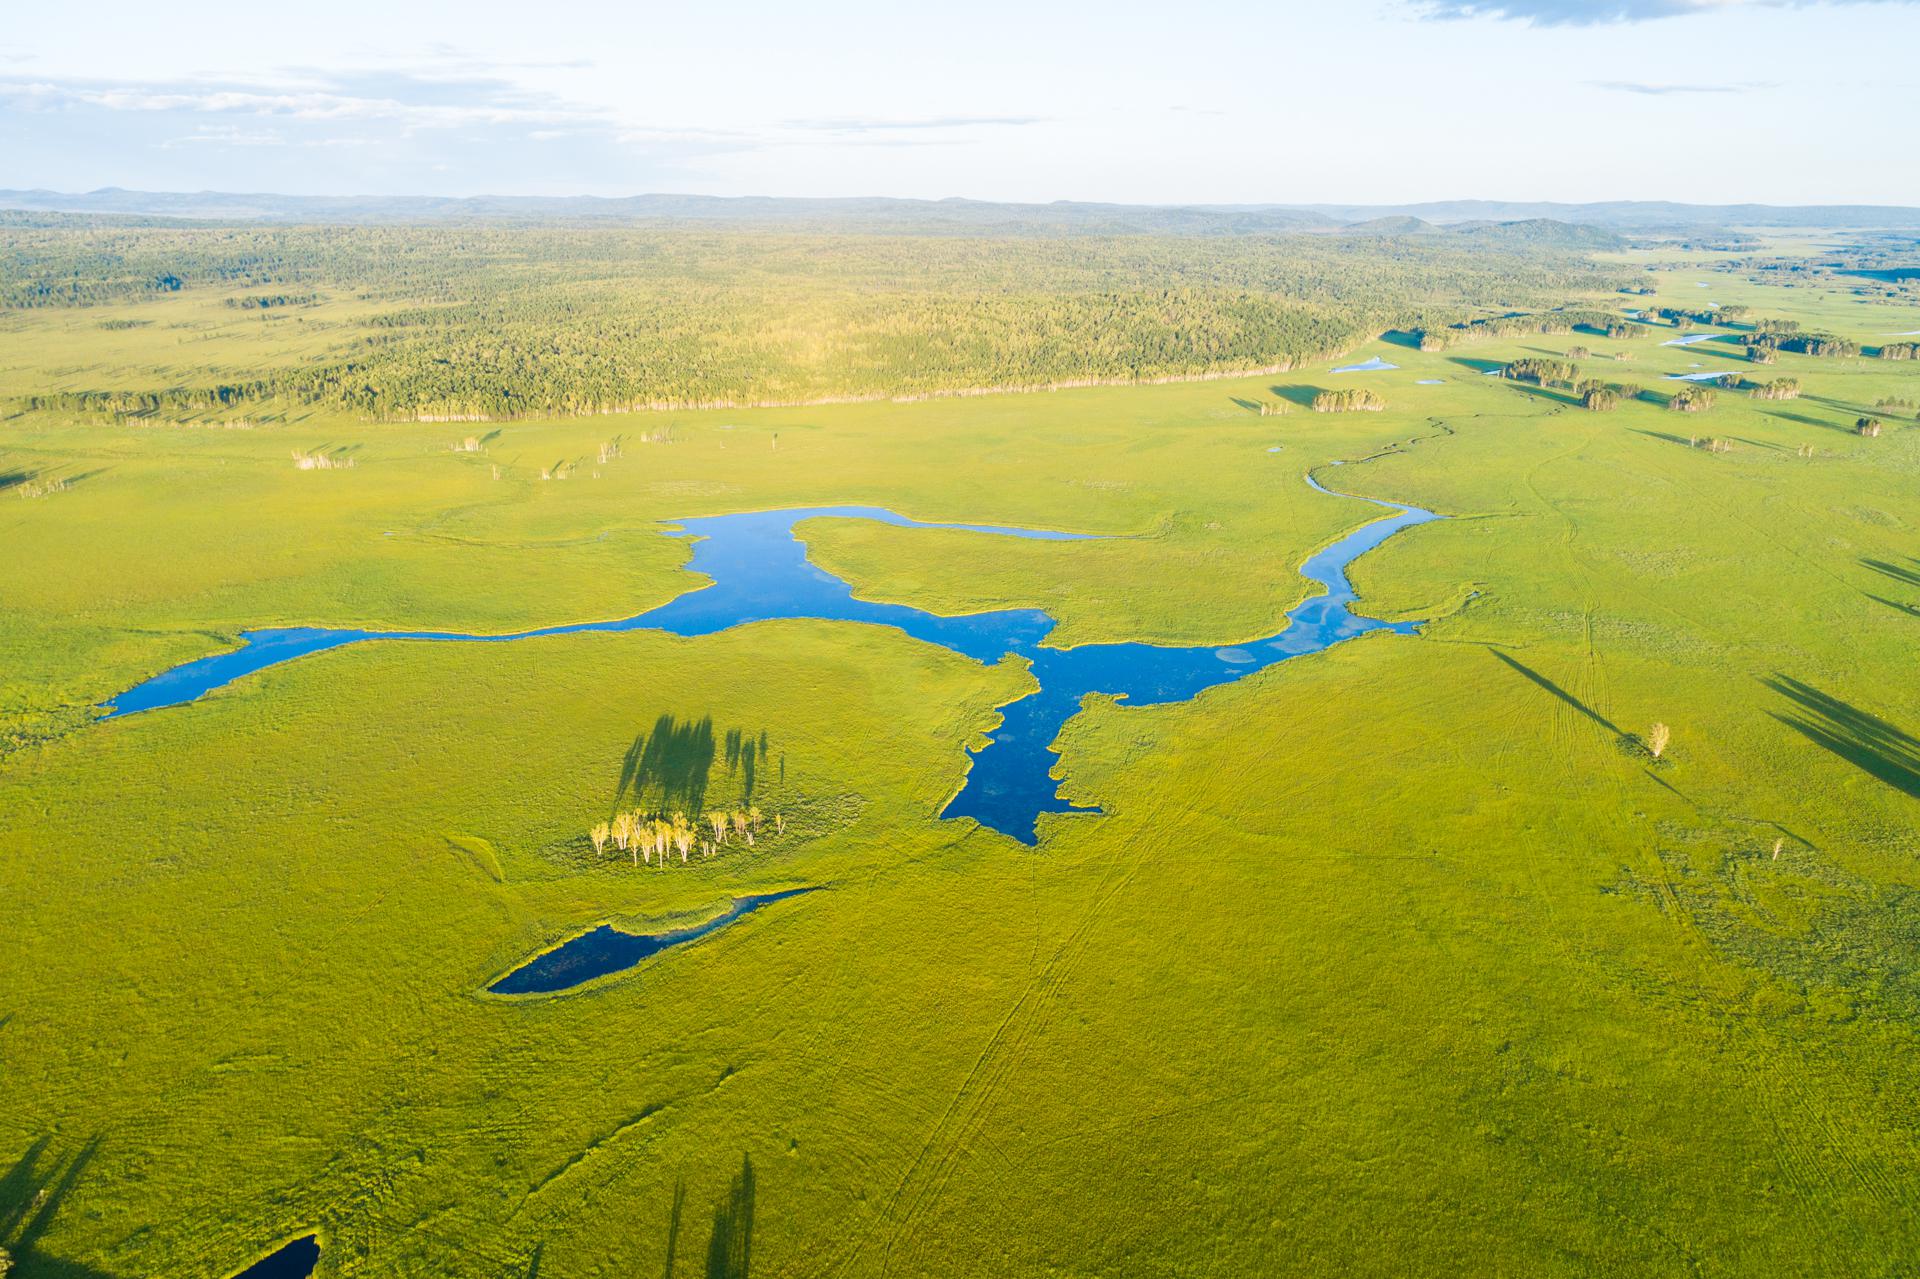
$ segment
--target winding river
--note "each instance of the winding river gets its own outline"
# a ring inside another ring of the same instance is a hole
[[[987,664],[1010,654],[1028,660],[1040,689],[1003,708],[1004,721],[974,758],[966,782],[941,815],[970,818],[1027,844],[1034,843],[1040,813],[1083,811],[1057,797],[1052,743],[1088,694],[1111,694],[1139,706],[1181,701],[1269,666],[1372,631],[1412,632],[1416,624],[1383,622],[1353,614],[1354,592],[1345,570],[1355,559],[1404,528],[1442,518],[1420,508],[1358,498],[1391,511],[1309,556],[1300,571],[1325,589],[1287,613],[1288,625],[1276,634],[1235,646],[1178,647],[1135,643],[1096,644],[1064,649],[1043,644],[1056,623],[1040,610],[1011,609],[948,617],[906,606],[855,599],[851,585],[810,562],[794,525],[818,517],[864,518],[903,527],[965,530],[989,535],[1064,541],[1092,536],[1003,526],[923,523],[877,507],[831,506],[742,513],[680,520],[665,534],[693,539],[688,571],[706,575],[712,582],[631,618],[557,626],[505,635],[319,628],[280,628],[245,631],[237,649],[182,664],[141,683],[113,700],[106,712],[114,717],[185,703],[252,673],[301,656],[370,640],[496,643],[575,633],[657,630],[694,638],[756,621],[783,619],[839,620],[886,626]],[[1317,492],[1332,494],[1309,475],[1304,478]]]

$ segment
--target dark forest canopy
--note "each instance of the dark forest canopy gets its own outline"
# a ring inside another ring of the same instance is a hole
[[[1802,333],[1783,336],[1757,335],[1753,340],[1754,344],[1763,348],[1768,347],[1811,356],[1850,358],[1861,354],[1861,345],[1853,339],[1825,333]]]
[[[1543,308],[1619,287],[1618,272],[1563,251],[1423,236],[1362,241],[1323,237],[1005,237],[816,235],[746,231],[481,224],[456,226],[0,227],[0,252],[13,267],[0,285],[0,307],[73,308],[215,291],[234,308],[295,312],[324,295],[358,300],[364,313],[323,358],[224,384],[68,391],[34,398],[28,407],[125,413],[205,410],[268,402],[332,405],[375,418],[457,415],[503,417],[652,407],[797,402],[1281,370],[1346,351],[1385,330],[1440,331],[1485,306]],[[1551,331],[1606,314],[1570,311],[1547,320]]]
[[[1604,310],[1563,307],[1541,312],[1484,317],[1417,331],[1421,350],[1436,351],[1479,340],[1539,335],[1568,335],[1581,330],[1614,337],[1627,336],[1632,330],[1619,316]]]

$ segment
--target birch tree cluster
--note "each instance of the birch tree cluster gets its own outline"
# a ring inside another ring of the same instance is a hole
[[[652,813],[636,809],[618,812],[610,819],[593,824],[588,833],[597,855],[626,855],[636,868],[644,864],[665,869],[677,854],[678,864],[688,864],[696,854],[704,860],[738,846],[753,847],[760,837],[785,833],[785,818],[776,812],[770,818],[756,806],[734,809],[713,809],[691,815],[685,812]]]

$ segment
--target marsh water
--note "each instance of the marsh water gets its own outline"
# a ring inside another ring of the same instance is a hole
[[[293,1240],[236,1275],[233,1279],[305,1279],[317,1266],[321,1251],[318,1237],[310,1235]]]
[[[664,532],[693,540],[688,569],[712,582],[631,618],[551,627],[504,635],[318,628],[275,628],[242,632],[240,647],[165,671],[114,699],[107,714],[119,716],[185,703],[252,673],[301,656],[370,640],[493,643],[588,632],[659,630],[691,638],[758,621],[784,619],[836,620],[887,626],[986,664],[1011,655],[1028,661],[1040,688],[1002,708],[1005,720],[973,758],[965,783],[941,815],[968,818],[1032,845],[1040,813],[1085,811],[1058,797],[1052,743],[1087,695],[1109,694],[1137,706],[1180,701],[1258,670],[1372,631],[1412,632],[1414,623],[1389,623],[1355,615],[1347,565],[1404,528],[1441,518],[1417,507],[1356,498],[1394,513],[1362,526],[1307,558],[1300,572],[1325,590],[1289,611],[1285,630],[1233,646],[1187,646],[1117,643],[1061,648],[1044,645],[1056,622],[1038,609],[1010,609],[955,616],[855,598],[851,585],[810,562],[794,527],[804,520],[825,517],[866,519],[904,527],[963,530],[987,535],[1058,541],[1081,540],[1091,535],[1001,526],[925,523],[876,507],[832,506],[741,513],[681,520]],[[1304,481],[1319,492],[1333,494],[1308,475]]]
[[[573,987],[611,973],[623,971],[666,949],[698,940],[769,904],[817,890],[813,887],[805,887],[734,899],[728,910],[710,920],[690,927],[653,934],[633,934],[603,924],[527,961],[490,985],[487,989],[498,994],[546,994]]]

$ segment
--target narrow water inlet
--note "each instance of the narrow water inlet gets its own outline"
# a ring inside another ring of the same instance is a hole
[[[553,993],[578,986],[600,977],[625,970],[662,951],[700,939],[769,904],[819,890],[816,885],[735,898],[727,911],[701,924],[654,934],[633,934],[603,924],[525,962],[487,987],[492,993],[509,995]]]
[[[272,1253],[236,1274],[232,1279],[306,1279],[317,1266],[321,1253],[318,1235],[307,1235],[290,1241]]]

